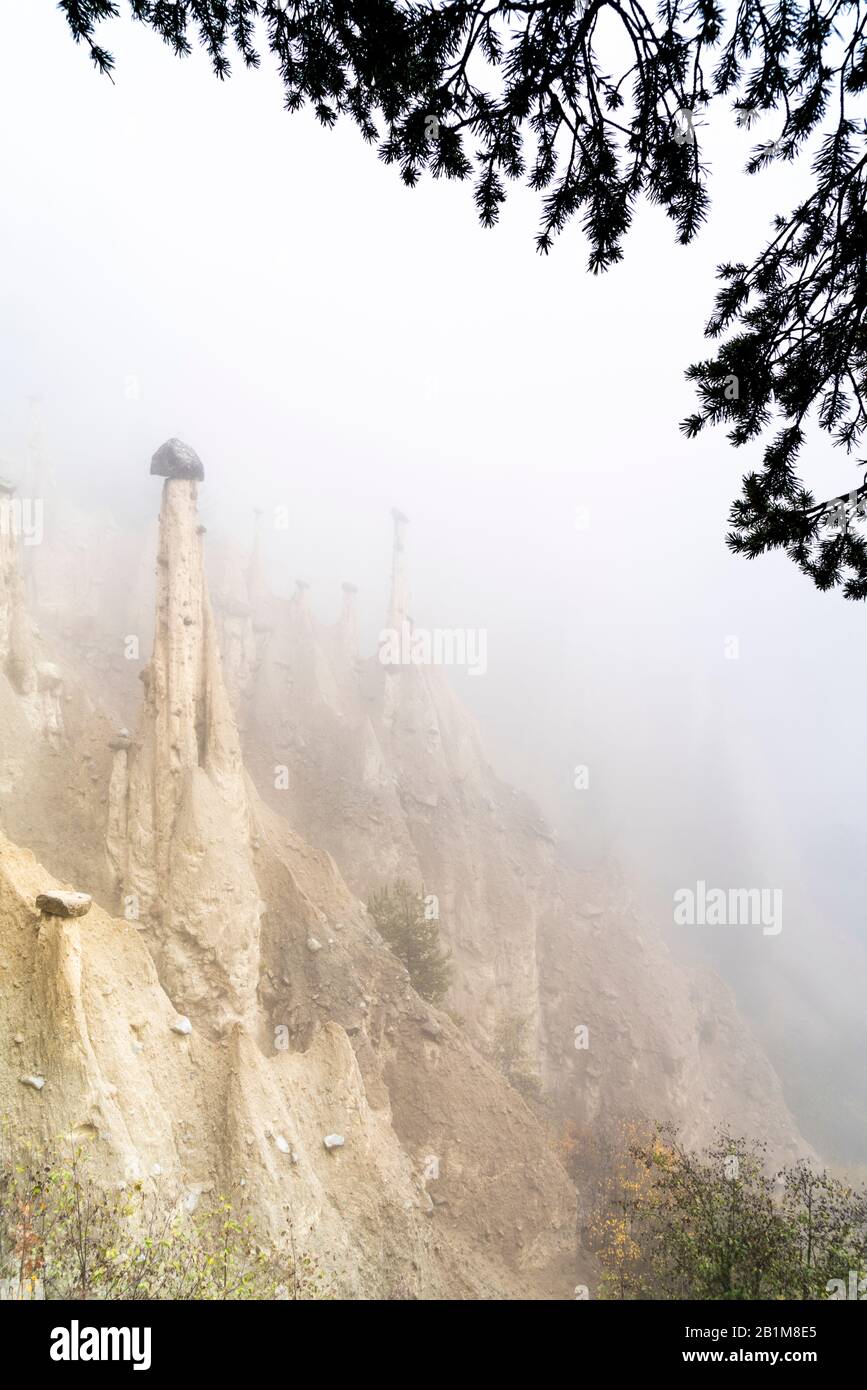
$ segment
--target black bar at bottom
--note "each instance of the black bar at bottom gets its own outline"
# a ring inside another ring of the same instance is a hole
[[[445,1375],[492,1363],[502,1354],[520,1354],[526,1370],[537,1356],[539,1373],[561,1356],[577,1371],[591,1359],[614,1374],[631,1370],[669,1372],[676,1368],[701,1375],[707,1366],[775,1369],[797,1366],[826,1374],[860,1364],[867,1328],[860,1299],[841,1299],[857,1305],[847,1308],[836,1302],[593,1302],[497,1304],[420,1304],[421,1326],[402,1322],[403,1314],[392,1308],[378,1333],[375,1306],[363,1303],[364,1324],[355,1324],[353,1306],[323,1303],[315,1308],[294,1303],[124,1303],[0,1302],[0,1338],[24,1361],[22,1368],[63,1384],[70,1376],[124,1375],[165,1377],[204,1372],[226,1377],[255,1369],[271,1375],[281,1366],[309,1376],[317,1361],[328,1379],[344,1365],[353,1376],[377,1365],[390,1376],[414,1374],[405,1352],[393,1362],[401,1334],[410,1328],[419,1340],[420,1373],[431,1375],[440,1361]]]

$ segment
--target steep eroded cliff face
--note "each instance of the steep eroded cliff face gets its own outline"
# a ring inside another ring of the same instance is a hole
[[[440,924],[457,966],[449,1002],[483,1049],[489,1049],[503,1019],[522,1018],[546,1091],[561,1116],[597,1129],[622,1118],[673,1120],[691,1142],[704,1142],[720,1122],[768,1140],[775,1153],[788,1157],[804,1148],[774,1072],[725,985],[713,972],[689,970],[671,957],[657,924],[639,911],[625,883],[612,874],[578,873],[562,858],[553,834],[529,798],[500,782],[485,757],[478,730],[437,665],[359,656],[355,591],[345,584],[341,617],[332,628],[316,624],[303,589],[287,601],[269,595],[258,563],[255,595],[236,563],[216,616],[227,650],[246,653],[243,665],[227,664],[228,684],[241,721],[244,755],[264,798],[332,853],[358,896],[402,876],[438,899]],[[407,632],[404,650],[411,650],[405,517],[397,512],[387,632]]]
[[[107,845],[126,914],[146,932],[163,980],[182,1012],[206,1011],[215,1027],[250,1018],[255,1007],[260,919],[263,908],[253,870],[249,810],[239,742],[223,684],[212,615],[204,579],[196,506],[198,481],[182,476],[168,476],[164,482],[160,522],[154,645],[151,661],[143,672],[144,705],[135,738],[117,747],[111,783]]]
[[[226,1190],[277,1238],[290,1226],[297,1246],[340,1275],[342,1291],[358,1297],[554,1297],[586,1280],[587,1260],[574,1254],[576,1196],[533,1111],[485,1056],[501,1019],[523,1017],[556,1125],[568,1116],[598,1133],[619,1117],[673,1119],[698,1144],[720,1120],[767,1139],[776,1154],[803,1151],[774,1074],[717,977],[682,968],[614,876],[573,872],[533,804],[489,768],[478,732],[440,669],[359,654],[355,587],[344,585],[339,621],[324,628],[313,617],[305,584],[289,600],[270,596],[256,549],[247,563],[227,554],[215,567],[212,611],[196,503],[202,468],[192,451],[172,440],[157,454],[162,479],[151,660],[134,686],[139,710],[126,727],[97,707],[87,652],[116,643],[118,633],[87,626],[85,646],[50,625],[41,640],[27,615],[17,551],[3,551],[0,665],[0,886],[0,963],[4,1016],[0,1039],[0,1101],[21,1134],[86,1138],[104,1180],[162,1183],[185,1202]],[[457,970],[450,1015],[424,1002],[367,917],[366,893],[402,876],[434,895]],[[389,628],[410,633],[405,519],[397,515]],[[93,894],[99,905],[80,921],[60,922],[35,907],[58,880]],[[55,727],[40,714],[38,666],[53,662],[63,652]],[[109,664],[104,694],[131,707],[126,670]]]
[[[369,929],[340,924],[341,949],[325,947],[310,967],[305,939],[291,925],[281,934],[283,963],[297,969],[292,1005],[281,1006],[289,1028],[306,1033],[306,1047],[276,1046],[269,1022],[266,1047],[239,1023],[217,1039],[198,1027],[178,1032],[178,1014],[160,982],[141,931],[95,906],[81,919],[49,918],[35,907],[36,896],[59,887],[30,854],[0,837],[0,1106],[17,1138],[87,1143],[93,1172],[110,1183],[144,1182],[187,1208],[222,1193],[276,1240],[287,1237],[331,1275],[344,1296],[371,1298],[567,1298],[573,1281],[574,1193],[524,1104],[468,1045],[452,1023],[420,1002]],[[304,870],[308,887],[316,886],[316,858]],[[330,1134],[344,1139],[339,1148],[325,1147]],[[345,1021],[332,1021],[327,996]]]
[[[286,1233],[338,1277],[344,1292],[363,1297],[565,1297],[574,1281],[576,1195],[535,1116],[448,1016],[419,999],[403,967],[386,948],[326,852],[315,849],[262,801],[244,770],[237,729],[227,698],[204,575],[192,452],[174,440],[159,453],[163,474],[153,654],[144,679],[136,734],[115,734],[106,844],[124,920],[94,908],[82,919],[60,920],[38,910],[36,898],[58,887],[27,850],[0,843],[0,968],[7,983],[0,1047],[0,1099],[22,1135],[86,1139],[105,1180],[160,1182],[183,1200],[227,1190],[277,1239]],[[22,1083],[22,1076],[42,1078],[42,1088]]]
[[[402,876],[438,897],[440,922],[455,960],[455,982],[449,1003],[487,1040],[505,1013],[526,1017],[531,1037],[537,1033],[539,989],[536,960],[535,917],[523,885],[527,847],[551,837],[535,807],[523,796],[499,783],[486,761],[476,726],[454,697],[441,669],[360,657],[357,645],[356,590],[345,583],[341,615],[335,627],[323,628],[313,619],[304,585],[288,601],[268,594],[257,566],[258,592],[251,593],[238,563],[228,563],[218,578],[217,622],[246,761],[265,800],[314,841],[329,848],[353,889],[362,897]],[[407,626],[406,519],[396,514],[392,591],[388,615],[389,631]]]

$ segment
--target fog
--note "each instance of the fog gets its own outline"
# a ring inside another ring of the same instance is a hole
[[[780,555],[748,563],[726,551],[727,511],[759,449],[732,451],[721,434],[685,442],[677,424],[694,407],[683,369],[702,354],[717,262],[749,258],[762,243],[772,213],[789,209],[805,171],[741,174],[754,135],[736,132],[723,105],[710,107],[704,131],[714,199],[709,223],[690,249],[678,247],[664,215],[645,206],[628,238],[624,265],[591,278],[579,227],[570,227],[547,259],[535,255],[536,199],[513,188],[497,230],[478,228],[469,187],[425,183],[410,192],[347,125],[326,133],[307,115],[288,117],[270,64],[218,84],[201,54],[180,63],[146,31],[118,21],[108,38],[117,60],[115,83],[96,75],[51,6],[7,5],[0,75],[2,114],[2,472],[20,473],[35,436],[63,491],[86,507],[103,506],[145,531],[157,509],[150,455],[171,434],[191,442],[206,465],[201,511],[210,531],[248,543],[255,507],[263,511],[270,580],[285,592],[302,576],[320,617],[336,617],[342,579],[357,583],[368,650],[386,619],[392,505],[408,513],[413,616],[420,625],[487,630],[486,674],[454,674],[501,775],[535,794],[575,860],[619,863],[682,949],[717,966],[731,982],[779,1070],[804,1135],[831,1158],[867,1162],[860,1018],[867,970],[864,894],[864,607],[818,591]],[[672,894],[696,884],[782,890],[782,931],[766,935],[757,927],[673,927]],[[824,497],[855,485],[857,466],[814,437],[806,480]],[[289,508],[287,530],[267,524],[279,506]],[[589,786],[574,787],[577,766],[588,768]]]

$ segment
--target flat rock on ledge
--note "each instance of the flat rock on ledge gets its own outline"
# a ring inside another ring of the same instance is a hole
[[[40,894],[36,899],[36,907],[46,915],[64,918],[71,918],[82,917],[88,913],[92,905],[92,898],[88,894],[77,892],[60,892],[58,893]]]
[[[199,457],[192,448],[177,438],[171,438],[160,446],[152,458],[150,470],[150,474],[172,479],[182,479],[198,481],[204,481],[204,467]]]

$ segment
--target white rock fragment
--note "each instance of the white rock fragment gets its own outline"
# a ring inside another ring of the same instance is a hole
[[[23,1076],[20,1079],[21,1083],[39,1091],[44,1087],[45,1081],[43,1077],[35,1075]]]
[[[188,1035],[192,1033],[192,1025],[187,1016],[178,1016],[171,1025],[172,1030],[182,1035]]]
[[[322,948],[322,943],[318,941],[315,937],[311,936],[306,940],[307,949],[314,953],[320,951]]]
[[[275,1142],[276,1146],[280,1152],[287,1154],[291,1153],[291,1147],[290,1145],[283,1135],[279,1134],[275,1138]]]
[[[325,1136],[323,1141],[327,1151],[344,1146],[345,1140],[343,1136],[335,1133]]]
[[[153,1165],[151,1172],[152,1172],[152,1176],[157,1177],[161,1176],[163,1171],[160,1164],[157,1163]]]
[[[48,662],[37,663],[36,671],[42,686],[49,689],[53,689],[62,684],[63,678],[61,670],[56,664]]]

